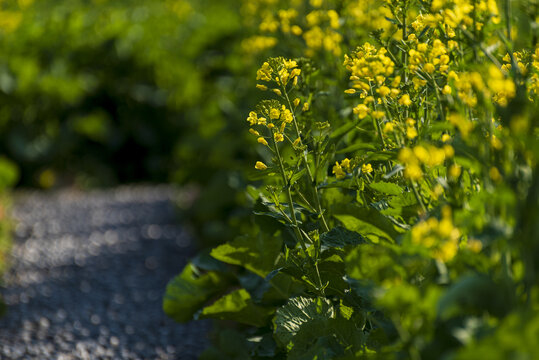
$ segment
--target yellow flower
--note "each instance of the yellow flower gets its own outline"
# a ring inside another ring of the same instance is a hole
[[[376,119],[380,119],[384,117],[385,116],[385,112],[381,111],[373,111],[371,115]]]
[[[275,120],[280,118],[281,113],[279,109],[272,108],[270,111],[270,119]]]
[[[345,177],[346,175],[346,174],[343,170],[341,164],[340,166],[338,162],[337,161],[333,167],[332,172],[335,175],[337,179],[341,179]]]
[[[406,134],[407,138],[412,139],[416,138],[418,135],[417,131],[415,127],[411,126],[412,127],[407,127]]]
[[[432,63],[428,63],[423,66],[423,68],[424,70],[429,73],[433,73],[435,71],[435,67]]]
[[[306,101],[303,105],[302,110],[304,112],[308,111],[310,107],[310,104],[307,102]]]
[[[362,167],[362,172],[367,173],[371,173],[373,171],[372,167],[370,163],[366,164],[363,164]]]
[[[293,103],[296,108],[300,103],[300,100],[301,99],[298,98],[294,99]]]
[[[259,132],[251,128],[249,130],[250,133],[256,136],[260,136]]]
[[[445,95],[450,95],[452,92],[452,90],[450,86],[449,85],[445,85],[443,88],[442,93]]]
[[[460,166],[457,164],[453,164],[449,169],[449,175],[451,178],[455,178],[455,179],[459,177],[461,173],[461,166]]]
[[[281,91],[278,89],[274,89],[272,90],[276,95],[280,96],[282,95]]]
[[[407,107],[411,105],[412,103],[412,102],[409,95],[408,94],[404,94],[399,100],[399,104],[402,105],[407,106]]]
[[[448,134],[443,134],[441,140],[444,142],[446,142],[450,140],[451,138],[452,137]]]
[[[262,84],[258,84],[257,83],[256,88],[260,90],[265,91],[268,89],[267,86],[266,86]]]
[[[378,90],[377,88],[377,92],[381,97],[385,97],[390,94],[391,90],[386,86],[381,86]]]
[[[358,104],[353,110],[354,114],[358,114],[359,119],[363,119],[364,118],[368,115],[369,109],[366,105],[362,104]]]
[[[258,170],[266,170],[268,167],[263,162],[257,161],[255,165],[255,168]]]
[[[274,138],[275,142],[282,142],[284,139],[284,137],[282,133],[274,133]]]
[[[354,89],[348,89],[344,91],[344,93],[349,94],[355,94],[356,92],[356,90]]]
[[[343,161],[342,159],[341,166],[345,168],[347,172],[350,172],[351,168],[350,160],[347,158],[346,157]]]
[[[421,167],[416,163],[415,163],[408,165],[405,169],[404,174],[406,178],[413,180],[418,180],[422,178],[422,172]]]
[[[257,140],[257,142],[266,146],[268,146],[268,142],[262,137],[259,137]]]
[[[257,113],[253,111],[251,111],[248,116],[247,120],[250,124],[252,126],[258,123],[258,120]]]
[[[453,147],[451,145],[447,144],[443,146],[443,151],[445,152],[445,156],[448,158],[449,158],[453,157],[455,152]]]
[[[384,133],[388,133],[393,131],[394,129],[394,124],[389,122],[385,124],[383,131]]]

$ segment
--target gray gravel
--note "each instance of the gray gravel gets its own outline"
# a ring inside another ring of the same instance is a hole
[[[177,222],[172,201],[177,194],[174,189],[164,186],[152,187],[122,187],[118,189],[86,192],[67,190],[51,193],[33,193],[19,194],[16,198],[13,215],[20,221],[17,225],[12,268],[6,276],[1,293],[9,307],[7,315],[0,320],[0,359],[193,359],[206,346],[209,322],[178,324],[167,318],[162,309],[162,298],[167,282],[181,270],[192,250],[192,240]]]

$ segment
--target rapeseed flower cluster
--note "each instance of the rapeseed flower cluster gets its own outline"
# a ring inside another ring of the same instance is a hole
[[[454,150],[452,146],[446,143],[441,149],[433,145],[418,145],[412,148],[405,147],[400,150],[398,157],[398,159],[405,167],[404,173],[405,177],[411,180],[420,180],[423,176],[422,165],[431,168],[435,167],[444,163],[446,159],[451,159],[454,155]]]
[[[442,217],[441,221],[434,217],[421,221],[414,225],[411,231],[411,240],[413,244],[422,246],[428,249],[432,257],[442,261],[447,262],[454,258],[458,251],[458,241],[461,235],[460,230],[453,224],[451,207],[446,205],[441,209]]]
[[[291,109],[275,100],[266,100],[261,102],[257,108],[257,111],[251,111],[247,119],[251,127],[248,132],[257,137],[257,142],[265,146],[272,148],[276,147],[278,143],[284,142],[287,137],[286,132],[286,127],[294,121],[294,115],[293,111],[300,105],[301,100],[298,97],[288,104],[295,108]],[[297,85],[301,71],[296,61],[282,58],[274,58],[264,62],[257,72],[257,80],[262,81],[269,84],[256,84],[257,88],[264,91],[271,89],[277,96],[284,98],[283,93],[285,93],[287,99],[289,88]],[[258,161],[254,167],[259,170],[265,170],[268,166]],[[301,141],[299,135],[292,143],[295,148]]]

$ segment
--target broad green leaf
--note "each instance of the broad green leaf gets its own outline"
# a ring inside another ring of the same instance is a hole
[[[280,253],[282,246],[282,241],[281,237],[271,236],[262,232],[255,236],[242,236],[237,238],[230,243],[223,244],[212,250],[210,254],[216,259],[226,263],[242,266],[256,274],[264,278],[273,270],[276,258]]]
[[[393,183],[391,183],[380,181],[382,182],[374,182],[368,185],[370,188],[374,190],[385,194],[392,195],[398,195],[402,194],[403,190],[401,187]]]
[[[211,305],[204,308],[199,316],[200,319],[209,318],[224,320],[231,320],[252,326],[261,327],[269,324],[269,320],[273,313],[272,309],[259,306],[256,305],[252,302],[250,294],[244,289],[239,289],[222,297]]]
[[[306,328],[310,328],[313,322],[320,322],[324,323],[335,316],[335,311],[330,301],[324,298],[315,298],[297,297],[289,300],[287,304],[277,310],[274,320],[275,329],[274,332],[276,340],[285,347],[291,342],[301,329]],[[316,338],[316,332],[313,328],[312,340]]]
[[[308,339],[312,344],[304,347],[294,346],[286,358],[289,360],[310,360],[314,359],[319,360],[331,360],[343,355],[344,351],[342,347],[334,336],[329,335]],[[308,338],[309,335],[305,336]]]
[[[348,230],[341,226],[336,226],[329,231],[320,235],[321,245],[327,247],[333,247],[342,248],[349,245],[358,245],[366,242],[358,232]]]
[[[399,230],[403,231],[402,229],[396,228],[394,224],[377,210],[369,207],[360,207],[352,205],[343,205],[334,207],[334,217],[341,221],[344,227],[350,230],[357,232],[363,236],[373,241],[379,241],[380,239],[384,239],[392,241],[399,235]]]
[[[208,301],[212,297],[224,290],[228,283],[226,276],[220,273],[211,271],[200,275],[198,270],[194,265],[190,263],[183,269],[182,273],[178,275],[168,283],[163,303],[163,308],[166,314],[178,322],[186,322],[192,320],[194,314],[204,306]]]

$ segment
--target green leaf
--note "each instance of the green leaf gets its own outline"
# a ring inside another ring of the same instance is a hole
[[[19,178],[19,169],[15,163],[4,157],[0,157],[0,190],[4,189],[7,187],[13,186]]]
[[[349,245],[357,245],[361,244],[366,243],[365,239],[361,235],[354,231],[347,230],[347,229],[341,226],[333,227],[329,232],[324,233],[320,235],[320,239],[323,246],[328,247],[333,247],[342,248]]]
[[[385,194],[392,195],[398,195],[402,194],[403,190],[401,187],[393,183],[391,183],[380,181],[382,182],[374,182],[368,185],[370,188],[374,190]]]
[[[359,150],[374,150],[377,148],[376,147],[370,144],[360,143],[356,143],[358,144],[355,144],[339,150],[337,152],[338,154],[349,153]]]
[[[250,294],[244,289],[239,289],[220,298],[213,304],[204,308],[199,316],[200,319],[209,318],[224,320],[231,320],[245,324],[260,327],[267,325],[269,325],[269,320],[273,313],[273,309],[259,306],[256,305],[252,302]]]
[[[163,308],[166,314],[178,322],[186,322],[192,320],[194,314],[199,310],[207,303],[209,299],[225,289],[228,284],[226,276],[220,273],[211,271],[203,274],[199,274],[199,270],[193,264],[189,263],[180,274],[170,281],[167,287],[163,303]]]
[[[391,220],[384,216],[376,209],[368,207],[360,207],[353,205],[339,205],[334,207],[334,217],[341,221],[345,228],[357,232],[363,236],[373,241],[378,241],[381,239],[386,239],[392,241],[399,235],[399,231],[403,231],[403,230],[395,227]]]
[[[306,168],[305,168],[300,171],[294,174],[290,179],[290,186],[294,185],[305,173],[306,172]]]
[[[312,335],[311,339],[317,339],[317,330],[311,326],[315,322],[325,322],[335,316],[335,311],[330,301],[324,298],[315,298],[297,297],[289,300],[287,304],[277,310],[274,322],[275,328],[274,332],[276,340],[282,345],[286,347],[291,342],[301,329],[307,328],[312,331]]]
[[[282,246],[282,241],[281,237],[271,236],[261,232],[256,236],[242,236],[237,238],[230,243],[223,244],[212,250],[210,255],[216,259],[226,263],[243,266],[250,271],[264,278],[273,270],[276,258],[280,253]]]
[[[438,304],[438,316],[445,319],[455,316],[462,313],[479,315],[487,312],[495,316],[502,317],[514,306],[515,302],[513,285],[502,282],[495,282],[490,278],[485,275],[478,275],[480,274],[463,277],[449,288],[440,300]]]

